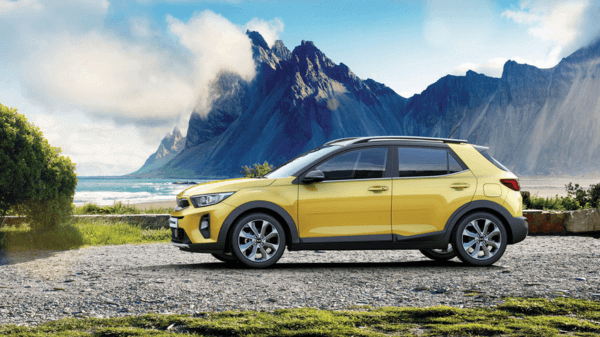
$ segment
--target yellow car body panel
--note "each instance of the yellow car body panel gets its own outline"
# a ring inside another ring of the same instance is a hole
[[[190,196],[204,194],[227,192],[234,192],[246,188],[267,186],[271,184],[276,180],[272,179],[261,179],[241,178],[236,179],[231,179],[209,182],[195,185],[181,192],[178,196],[178,198],[182,196]]]
[[[257,182],[255,187],[248,187],[224,200],[222,203],[226,203],[234,208],[242,205],[248,202],[257,201],[264,201],[273,203],[283,208],[289,214],[296,224],[298,224],[297,214],[298,200],[298,185],[292,183],[295,177],[272,179],[268,186],[260,182],[267,179],[250,179]]]
[[[522,197],[520,192],[512,190],[502,184],[500,179],[514,179],[518,180],[518,177],[511,172],[505,171],[496,166],[488,160],[471,145],[465,144],[448,144],[448,146],[458,154],[461,159],[469,168],[477,179],[477,189],[473,197],[473,201],[480,200],[486,200],[494,202],[507,208],[513,217],[522,217]],[[486,190],[492,190],[499,193],[486,193]]]
[[[196,243],[213,243],[217,242],[219,231],[223,222],[229,214],[234,208],[226,204],[220,203],[220,204],[198,208],[189,207],[189,208],[171,213],[172,217],[178,218],[178,227],[185,231],[191,242]],[[205,214],[209,214],[211,223],[210,230],[210,238],[204,238],[200,232],[200,220]]]
[[[390,178],[385,179],[332,181],[300,185],[298,196],[298,217],[299,235],[303,238],[386,234],[390,234],[391,198],[392,182]]]
[[[444,176],[395,178],[393,180],[392,211],[392,233],[404,236],[409,236],[440,231],[444,229],[449,218],[458,208],[472,200],[477,186],[477,178],[469,170]]]

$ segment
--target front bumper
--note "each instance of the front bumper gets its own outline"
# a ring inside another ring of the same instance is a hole
[[[216,242],[200,243],[192,243],[185,231],[181,228],[171,228],[172,233],[172,237],[171,244],[176,247],[180,248],[181,250],[190,252],[209,253],[223,253],[225,247],[223,243]]]
[[[509,219],[509,223],[512,235],[512,240],[508,243],[513,244],[523,241],[527,237],[529,229],[529,225],[526,217],[514,217],[511,219]]]

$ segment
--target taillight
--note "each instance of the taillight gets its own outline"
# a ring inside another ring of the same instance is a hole
[[[502,184],[515,191],[519,191],[520,190],[520,186],[517,180],[515,179],[502,179],[500,180]]]

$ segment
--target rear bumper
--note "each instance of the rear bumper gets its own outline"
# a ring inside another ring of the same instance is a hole
[[[512,235],[512,240],[508,243],[513,244],[523,241],[527,237],[529,229],[529,225],[526,217],[512,217],[512,219],[509,219],[509,223]]]

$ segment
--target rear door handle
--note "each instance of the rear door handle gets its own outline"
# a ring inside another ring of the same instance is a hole
[[[381,191],[387,191],[388,189],[388,187],[386,186],[372,186],[367,189],[370,191],[376,192]]]
[[[467,183],[454,183],[449,186],[454,189],[459,190],[470,187],[471,186]]]

